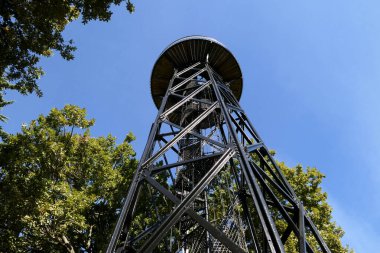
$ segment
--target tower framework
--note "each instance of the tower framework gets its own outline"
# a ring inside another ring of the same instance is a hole
[[[242,91],[242,77],[239,65],[233,55],[219,42],[208,37],[192,36],[178,40],[165,49],[158,59],[153,69],[151,80],[151,90],[153,99],[158,109],[158,114],[151,128],[147,143],[138,167],[129,189],[107,252],[273,252],[286,252],[284,247],[292,233],[298,241],[298,252],[330,252],[327,246],[311,220],[305,213],[302,203],[298,199],[262,140],[238,102]],[[310,240],[316,241],[317,246],[311,246]]]

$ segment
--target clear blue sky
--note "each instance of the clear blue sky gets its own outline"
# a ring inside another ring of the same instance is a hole
[[[380,130],[380,1],[360,1],[326,0],[254,1],[250,0],[234,1],[209,0],[205,1],[135,1],[136,13],[129,16],[124,6],[115,8],[115,14],[109,23],[92,22],[84,27],[78,22],[69,25],[65,33],[67,39],[73,38],[78,49],[73,62],[65,62],[58,55],[41,61],[46,74],[39,82],[45,96],[39,99],[35,96],[22,97],[10,92],[6,97],[17,101],[2,112],[10,118],[4,129],[11,132],[17,132],[23,122],[28,122],[41,113],[45,114],[53,107],[62,107],[68,103],[87,108],[89,115],[97,120],[92,132],[96,136],[112,133],[121,141],[130,130],[138,137],[133,146],[140,155],[157,111],[151,99],[149,87],[150,73],[157,57],[168,44],[181,37],[189,35],[206,35],[216,38],[231,50],[241,65],[244,79],[244,88],[241,103],[256,128],[268,146],[277,151],[276,158],[292,166],[299,164],[318,167],[326,176],[323,185],[329,196],[329,203],[334,207],[334,220],[346,230],[345,240],[359,253],[378,252],[380,235]]]

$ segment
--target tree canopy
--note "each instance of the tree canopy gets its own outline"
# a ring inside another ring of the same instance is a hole
[[[28,125],[24,125],[21,132],[15,135],[10,135],[0,148],[0,252],[76,252],[83,250],[90,252],[100,252],[106,245],[117,215],[116,211],[120,204],[136,166],[135,153],[129,143],[135,138],[129,133],[122,144],[116,145],[115,138],[110,135],[106,137],[90,137],[90,127],[94,124],[94,120],[87,119],[85,110],[68,104],[62,110],[54,109],[46,116],[42,115]]]
[[[73,51],[76,49],[71,39],[67,40],[61,35],[67,24],[81,17],[84,24],[92,20],[109,21],[112,15],[111,5],[119,5],[125,2],[127,10],[132,13],[134,10],[134,5],[128,0],[99,0],[95,1],[85,0],[57,0],[53,1],[39,0],[26,1],[24,0],[1,0],[0,6],[0,109],[11,102],[6,100],[4,97],[6,90],[15,90],[24,95],[32,93],[42,96],[42,92],[39,88],[37,81],[43,73],[42,69],[38,64],[41,57],[48,57],[52,55],[54,51],[58,52],[64,59],[71,60],[74,58]],[[0,121],[5,121],[6,117],[0,114]]]
[[[332,208],[327,201],[327,193],[322,190],[321,185],[323,179],[325,175],[315,168],[307,167],[306,169],[299,165],[293,168],[286,166],[284,162],[278,162],[279,166],[282,171],[295,192],[300,201],[302,201],[306,212],[318,229],[318,230],[324,239],[330,250],[335,253],[339,253],[354,252],[347,246],[344,247],[341,240],[344,234],[343,229],[334,222],[332,218]],[[287,252],[298,252],[298,241],[293,234],[288,240],[285,246]],[[312,242],[311,246],[318,250],[316,241],[311,237],[307,239]],[[285,224],[278,224],[283,229],[285,229]]]
[[[94,124],[94,119],[87,119],[85,110],[73,105],[68,105],[61,109],[52,109],[46,117],[42,115],[27,125],[23,125],[20,133],[8,136],[0,146],[0,252],[33,252],[37,251],[52,252],[104,252],[118,215],[118,210],[137,166],[137,161],[131,143],[135,138],[129,133],[121,144],[116,144],[115,138],[110,135],[105,137],[92,137],[89,130]],[[304,205],[306,211],[313,221],[332,252],[337,253],[352,252],[347,246],[343,246],[341,241],[344,231],[332,219],[332,209],[327,202],[327,194],[322,190],[321,185],[324,175],[315,168],[304,168],[299,165],[292,169],[280,161],[279,166]],[[287,252],[297,252],[298,240],[292,235],[285,245]],[[145,211],[154,213],[147,194],[142,194],[143,207]],[[150,221],[136,219],[134,226],[142,226]],[[280,229],[286,229],[279,218],[276,222]],[[224,199],[218,195],[226,193],[216,191],[217,199]],[[312,247],[318,244],[311,240]]]

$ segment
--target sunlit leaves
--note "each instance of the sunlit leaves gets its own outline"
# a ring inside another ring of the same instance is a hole
[[[332,207],[327,202],[327,193],[322,190],[321,185],[322,181],[325,176],[318,169],[307,167],[305,170],[300,164],[293,168],[287,167],[284,162],[277,163],[298,197],[302,202],[307,213],[318,229],[331,251],[335,253],[341,253],[352,252],[347,245],[345,248],[342,244],[341,239],[343,237],[344,233],[343,229],[336,224],[332,219]],[[286,252],[298,252],[298,241],[294,235],[292,234],[289,238],[286,244]],[[317,244],[314,238],[308,236],[308,238],[315,250]],[[285,229],[285,224],[278,221],[278,225],[284,229]]]
[[[111,136],[93,138],[90,134],[90,127],[94,124],[94,120],[87,119],[85,110],[68,104],[62,110],[54,109],[46,116],[40,116],[29,124],[22,127],[21,133],[14,135],[9,135],[6,141],[1,145],[0,152],[0,217],[0,248],[8,252],[23,252],[32,249],[47,252],[59,252],[63,251],[76,252],[81,248],[91,251],[97,252],[104,248],[112,229],[112,225],[116,219],[116,210],[119,206],[135,170],[137,162],[134,157],[135,153],[129,143],[135,138],[132,134],[128,134],[123,143],[117,145],[115,138]]]
[[[44,73],[42,69],[38,66],[41,56],[48,57],[57,51],[65,60],[72,60],[74,57],[73,53],[76,48],[71,39],[67,40],[61,35],[67,24],[81,17],[81,20],[84,24],[92,20],[109,21],[112,15],[111,9],[112,5],[120,5],[123,1],[126,5],[127,9],[130,13],[134,12],[134,5],[128,0],[103,0],[91,1],[87,0],[69,1],[60,0],[54,1],[37,1],[9,0],[0,2],[0,108],[7,104],[4,98],[6,90],[15,90],[24,95],[35,93],[39,96],[42,96],[42,92],[39,88],[37,81]],[[5,119],[0,115],[0,122]]]

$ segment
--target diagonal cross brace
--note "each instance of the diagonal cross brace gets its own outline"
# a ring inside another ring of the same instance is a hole
[[[194,219],[197,223],[207,230],[213,237],[223,243],[227,248],[233,252],[244,252],[241,248],[236,245],[233,241],[222,232],[218,229],[212,225],[206,220],[199,215],[192,209],[187,209],[186,212],[190,217]],[[181,200],[174,195],[155,180],[147,175],[146,180],[148,182],[167,197],[173,202],[177,204],[179,204]]]
[[[194,64],[187,68],[185,68],[185,69],[181,71],[174,75],[177,77],[178,77],[188,71],[194,68],[200,64],[200,62],[198,62]]]
[[[176,85],[170,90],[173,91],[174,91],[178,89],[188,82],[189,81],[193,79],[195,77],[199,75],[207,69],[204,68],[200,70],[189,77],[183,81]]]
[[[249,189],[251,193],[254,203],[257,208],[257,212],[261,222],[267,242],[269,246],[272,253],[278,252],[285,253],[285,249],[282,243],[274,222],[272,218],[267,205],[265,202],[264,197],[253,173],[250,167],[246,154],[243,149],[239,142],[238,138],[234,130],[232,121],[231,120],[231,116],[224,102],[224,99],[221,94],[217,83],[214,78],[212,68],[208,65],[206,65],[207,70],[211,79],[214,90],[216,97],[220,104],[221,111],[224,117],[233,141],[236,145],[238,152],[240,162],[242,166],[242,170],[246,179],[247,179]]]
[[[226,148],[226,146],[225,144],[214,140],[205,136],[194,131],[190,131],[189,134],[190,134],[209,143],[210,145],[217,146],[215,147],[219,149],[222,148]],[[180,129],[178,130],[182,130],[185,128],[183,127],[182,127],[169,121],[163,121],[166,123],[174,127]]]
[[[171,215],[169,215],[150,237],[150,238],[146,240],[144,244],[139,250],[139,252],[152,252],[153,250],[158,244],[169,230],[181,217],[185,212],[191,208],[190,205],[195,199],[211,181],[219,172],[222,168],[229,160],[235,153],[232,149],[227,149],[223,155],[220,158],[204,176],[198,183],[191,192],[187,195],[183,201],[178,204],[176,208],[172,211]],[[243,252],[243,251],[236,246],[238,248],[234,248],[234,252]],[[228,247],[232,247],[231,245],[227,246]]]
[[[219,102],[215,102],[206,110],[187,126],[181,130],[179,134],[178,134],[171,140],[161,149],[155,154],[145,161],[142,167],[145,167],[155,160],[159,157],[169,149],[179,140],[187,134],[204,119],[211,113],[212,113],[217,106]]]
[[[206,88],[210,85],[210,81],[207,82],[198,88],[190,94],[182,99],[182,100],[177,103],[161,114],[160,118],[165,118],[178,108],[187,102],[200,92]]]
[[[182,161],[157,167],[153,167],[151,170],[152,174],[156,174],[164,170],[166,170],[176,167],[182,166],[187,164],[196,162],[220,156],[225,152],[223,150],[222,152],[218,152],[210,155],[207,155],[192,159]]]

